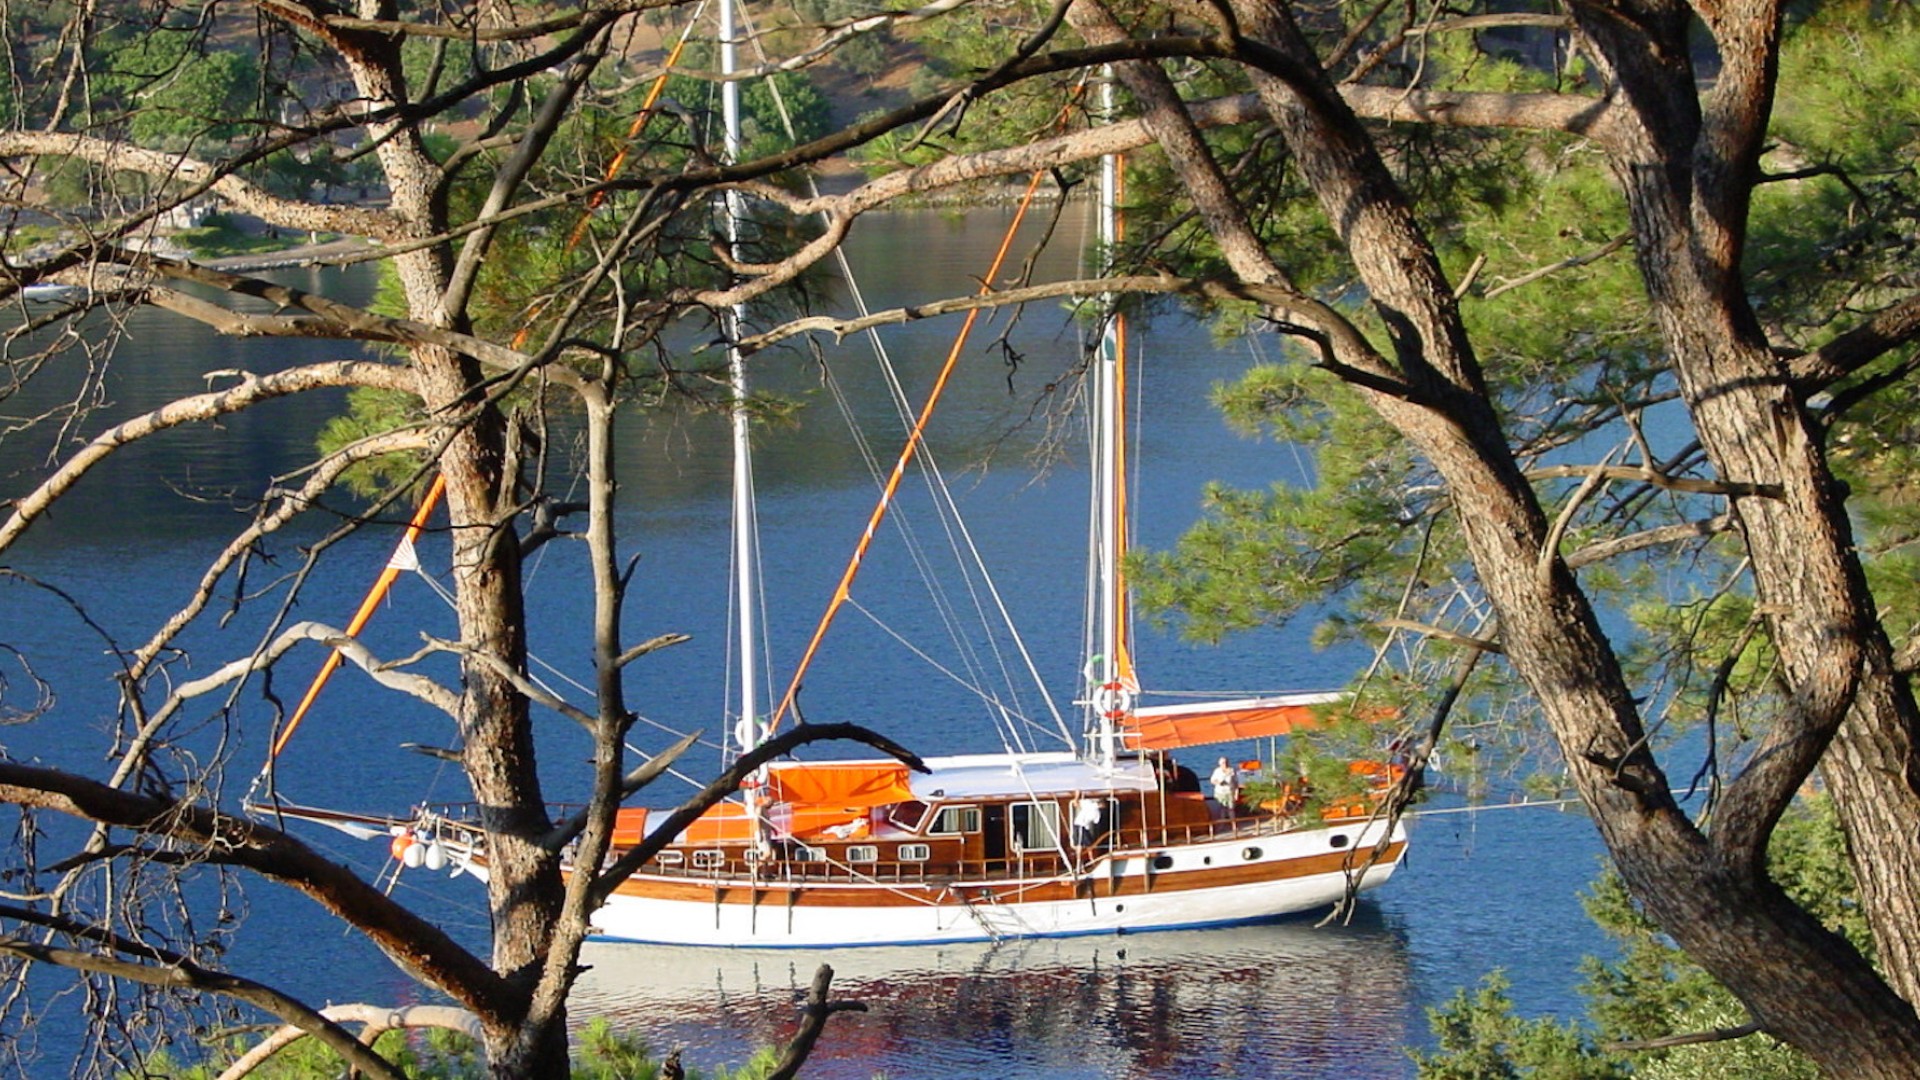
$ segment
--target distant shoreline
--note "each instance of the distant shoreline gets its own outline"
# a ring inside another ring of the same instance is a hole
[[[368,261],[367,256],[379,257],[382,245],[357,237],[342,237],[333,240],[293,245],[279,249],[193,260],[199,265],[230,272],[244,273]],[[1018,201],[1021,191],[1017,186],[987,190],[974,190],[966,194],[946,197],[918,197],[898,205],[869,209],[862,216],[899,212],[941,211],[1002,206]],[[1049,202],[1057,197],[1057,192],[1043,189],[1038,197]]]

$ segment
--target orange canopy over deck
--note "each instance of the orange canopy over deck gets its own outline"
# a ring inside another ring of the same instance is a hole
[[[772,765],[768,772],[768,796],[775,809],[772,816],[777,831],[788,835],[808,836],[864,818],[868,809],[914,799],[906,764],[891,761],[789,763]],[[693,821],[674,842],[693,845],[751,842],[755,837],[754,823],[746,807],[739,802],[719,802]],[[648,809],[630,806],[617,812],[613,841],[616,846],[636,845],[646,834]]]
[[[909,784],[909,770],[905,764],[897,761],[860,761],[856,762],[816,762],[780,764],[769,767],[769,791],[772,801],[805,806],[863,809],[911,800],[915,797]]]
[[[1317,725],[1316,713],[1321,707],[1346,700],[1347,695],[1339,692],[1289,694],[1269,697],[1197,704],[1138,708],[1120,721],[1127,747],[1162,751],[1280,735]]]

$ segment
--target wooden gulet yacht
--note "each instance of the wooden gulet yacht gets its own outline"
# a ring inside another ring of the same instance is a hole
[[[712,946],[828,946],[924,943],[1191,927],[1257,920],[1321,908],[1387,881],[1405,855],[1403,827],[1378,815],[1373,797],[1306,813],[1299,799],[1283,796],[1260,806],[1220,805],[1169,754],[1178,749],[1269,737],[1312,725],[1317,710],[1339,705],[1343,694],[1309,694],[1157,707],[1138,706],[1122,570],[1126,542],[1124,321],[1109,306],[1093,382],[1097,651],[1088,665],[1087,728],[1081,752],[1012,752],[929,758],[922,774],[893,759],[772,763],[747,782],[740,799],[719,804],[675,837],[592,917],[595,932],[606,939]],[[749,747],[767,738],[791,705],[799,675],[768,723],[758,721],[750,678],[742,679],[739,743]],[[1103,161],[1100,221],[1104,251],[1117,249],[1120,161]],[[615,852],[648,836],[649,810],[621,810]],[[1381,789],[1397,774],[1391,765],[1355,763]],[[750,503],[736,486],[736,522],[751,524]],[[868,542],[892,492],[890,486],[861,542]],[[737,605],[750,612],[752,588],[743,581]],[[860,558],[857,553],[835,600],[844,596]],[[831,606],[808,651],[809,659],[831,619]],[[742,423],[736,453],[747,456]],[[916,427],[900,466],[918,443]]]

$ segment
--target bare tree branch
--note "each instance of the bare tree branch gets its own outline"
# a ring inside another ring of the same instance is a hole
[[[1860,326],[1840,335],[1817,350],[1790,363],[1792,377],[1810,392],[1826,387],[1863,367],[1894,349],[1920,338],[1920,293],[1907,297],[1875,314]]]
[[[1623,465],[1597,465],[1589,466],[1569,465],[1541,467],[1527,470],[1526,475],[1529,479],[1584,478],[1595,476],[1605,479],[1632,480],[1665,489],[1698,494],[1718,495],[1730,498],[1781,498],[1782,490],[1779,484],[1747,483],[1735,481],[1713,481],[1671,476],[1649,466]]]
[[[0,936],[0,952],[21,958],[167,988],[215,993],[242,1001],[268,1012],[298,1030],[321,1041],[352,1066],[388,1080],[404,1080],[400,1070],[362,1044],[335,1021],[286,994],[254,980],[205,968],[182,955],[58,916],[8,905],[0,907],[0,915],[140,957],[138,962],[100,953],[60,948],[10,936]]]
[[[480,1023],[472,1013],[454,1007],[437,1005],[412,1005],[389,1007],[366,1004],[327,1005],[318,1014],[337,1024],[359,1023],[365,1026],[357,1041],[370,1046],[379,1035],[387,1031],[420,1028],[438,1028],[463,1034],[477,1042],[484,1036]],[[227,1066],[215,1080],[242,1080],[282,1050],[310,1033],[303,1028],[289,1024],[273,1032]]]
[[[1600,1050],[1615,1053],[1642,1052],[1741,1039],[1765,1031],[1759,1023],[1749,1022],[1737,1026],[1700,1032],[1677,1034],[1646,1040],[1600,1043]]]
[[[419,918],[368,883],[287,833],[201,805],[123,791],[63,771],[0,761],[0,801],[57,812],[102,825],[151,833],[204,850],[208,863],[244,867],[299,890],[338,918],[356,927],[403,968],[444,991],[489,1022],[499,1022],[511,1014],[510,996],[500,978],[433,924]]]
[[[247,409],[260,402],[311,390],[349,386],[400,388],[412,382],[403,366],[367,360],[343,360],[303,366],[265,375],[237,371],[208,373],[208,381],[229,376],[237,381],[228,388],[177,400],[143,415],[121,423],[95,437],[29,494],[15,501],[7,518],[0,522],[0,552],[9,549],[19,536],[90,470],[125,445],[182,424],[206,421]]]
[[[47,131],[0,131],[0,158],[41,157],[84,160],[106,170],[131,172],[190,185],[211,181],[207,188],[238,211],[290,229],[320,232],[337,232],[380,240],[398,240],[406,235],[403,223],[389,212],[352,205],[323,205],[273,196],[240,176],[222,173],[225,167],[184,155],[142,149],[126,142],[78,134]]]

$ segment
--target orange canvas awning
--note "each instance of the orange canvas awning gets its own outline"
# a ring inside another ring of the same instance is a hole
[[[868,809],[844,807],[797,806],[789,803],[776,803],[768,811],[768,822],[776,836],[810,840],[826,838],[848,839],[866,835],[870,827]]]
[[[1347,699],[1347,694],[1333,692],[1292,694],[1272,697],[1198,704],[1139,708],[1120,722],[1127,747],[1162,751],[1287,734],[1296,729],[1314,727],[1317,708]]]
[[[733,802],[721,802],[707,809],[682,832],[675,842],[682,844],[714,844],[732,842],[751,842],[755,837],[754,821],[743,805]]]
[[[778,765],[769,769],[769,789],[772,800],[803,806],[830,807],[845,809],[867,808],[911,800],[914,796],[909,785],[909,771],[905,764],[893,761],[867,762],[815,762]]]
[[[617,848],[631,847],[641,842],[646,837],[646,826],[649,814],[648,807],[622,807],[617,810],[611,840],[612,845]]]

